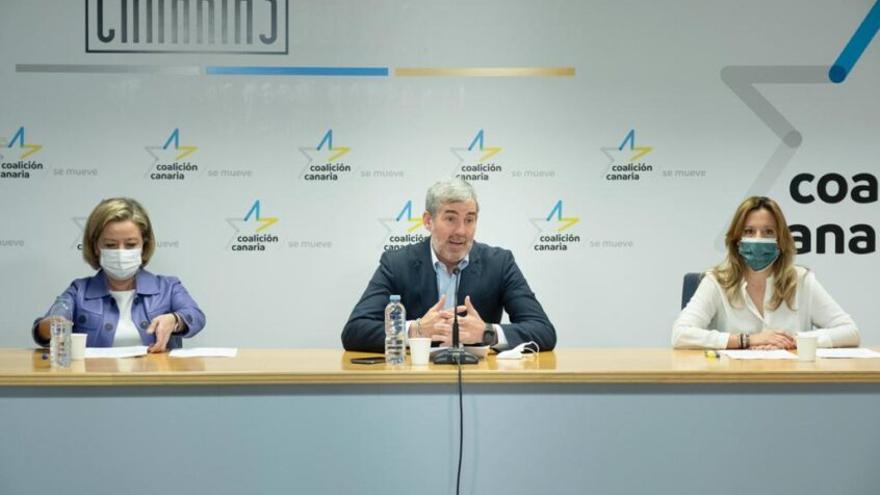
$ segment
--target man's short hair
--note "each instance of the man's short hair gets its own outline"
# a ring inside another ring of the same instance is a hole
[[[427,190],[425,208],[432,216],[436,215],[437,211],[442,204],[453,202],[464,202],[471,199],[475,202],[477,209],[479,213],[479,205],[476,194],[472,186],[467,182],[459,178],[452,178],[436,182]]]

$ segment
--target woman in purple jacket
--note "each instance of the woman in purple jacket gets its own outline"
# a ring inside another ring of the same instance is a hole
[[[180,282],[176,277],[155,275],[141,268],[148,263],[155,249],[155,239],[149,218],[145,210],[137,201],[127,198],[112,198],[101,201],[90,214],[84,231],[82,247],[83,257],[88,264],[98,271],[94,276],[75,280],[61,296],[71,311],[65,316],[73,322],[73,332],[87,334],[87,347],[147,345],[151,353],[182,347],[182,339],[196,335],[205,326],[205,316]],[[41,345],[48,345],[50,336],[48,315],[35,321],[32,330],[35,341]]]

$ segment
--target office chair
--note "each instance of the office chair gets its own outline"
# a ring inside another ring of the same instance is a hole
[[[684,308],[692,297],[700,283],[704,275],[704,272],[691,272],[684,275],[682,290],[681,308]]]

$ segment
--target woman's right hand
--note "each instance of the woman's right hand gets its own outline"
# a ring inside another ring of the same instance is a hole
[[[749,334],[749,348],[770,349],[792,349],[796,348],[796,342],[794,336],[784,331],[770,330],[765,330],[758,333]]]

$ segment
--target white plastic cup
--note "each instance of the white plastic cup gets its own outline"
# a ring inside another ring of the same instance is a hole
[[[431,346],[431,338],[423,337],[409,337],[409,341],[412,365],[427,365],[429,361],[430,350]]]
[[[796,339],[797,345],[797,352],[799,361],[806,362],[812,362],[816,360],[817,338],[815,335],[799,334]]]
[[[83,333],[73,333],[71,336],[72,345],[71,350],[71,360],[81,360],[85,359],[86,344],[87,338],[87,334]]]

